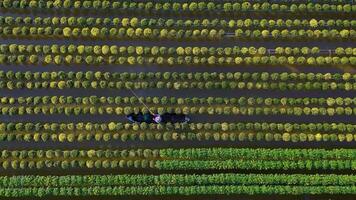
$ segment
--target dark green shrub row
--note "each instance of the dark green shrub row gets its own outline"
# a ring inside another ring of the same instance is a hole
[[[21,1],[2,0],[0,3],[0,8],[11,9],[11,8],[22,9],[34,9],[38,8],[43,10],[50,9],[88,9],[97,11],[100,10],[106,11],[111,10],[128,10],[132,12],[165,12],[174,13],[189,12],[197,14],[203,14],[209,12],[216,12],[231,13],[252,11],[257,12],[263,12],[267,13],[272,12],[287,12],[304,14],[305,12],[312,13],[328,13],[332,12],[340,14],[345,13],[350,13],[355,9],[355,5],[345,2],[334,4],[334,1],[330,4],[326,3],[318,4],[320,3],[295,3],[291,4],[283,2],[281,3],[270,3],[266,2],[260,3],[251,3],[247,1],[239,3],[238,2],[234,3],[227,2],[222,3],[213,1],[207,2],[203,1],[191,2],[182,2],[178,1],[174,2],[167,2],[163,3],[159,2],[121,1],[76,1],[72,0],[40,1],[32,0],[34,1],[19,0]]]
[[[116,39],[146,39],[153,40],[158,39],[167,40],[220,40],[224,38],[235,39],[241,39],[246,40],[250,39],[257,40],[271,39],[278,40],[316,40],[320,39],[335,40],[356,40],[356,31],[344,29],[339,31],[339,30],[320,29],[315,30],[309,29],[285,29],[281,30],[277,29],[246,29],[248,30],[240,29],[232,30],[232,31],[221,29],[178,29],[170,28],[168,29],[162,28],[105,28],[107,27],[77,28],[65,27],[65,28],[46,26],[37,27],[19,26],[12,27],[10,26],[4,26],[0,28],[0,36],[15,37],[48,37],[71,38],[82,38],[105,39],[109,40]]]
[[[239,28],[273,28],[277,29],[286,28],[332,28],[336,29],[345,28],[351,28],[356,26],[356,20],[342,19],[328,19],[326,20],[322,19],[318,20],[314,19],[271,19],[267,18],[261,19],[255,19],[251,18],[234,20],[234,19],[227,20],[223,19],[204,19],[194,18],[190,19],[160,18],[139,18],[135,17],[127,18],[126,17],[120,18],[114,17],[116,18],[76,17],[73,16],[69,17],[65,16],[61,17],[33,17],[29,16],[25,17],[19,16],[15,17],[11,16],[0,16],[0,25],[5,25],[12,26],[16,25],[39,26],[50,26],[54,27],[59,26],[63,27],[67,26],[72,27],[93,27],[91,26],[100,27],[131,27],[135,28],[139,27],[144,28],[160,27],[175,28],[179,27],[186,28],[226,28],[230,29]]]
[[[321,174],[312,175],[302,174],[293,174],[289,175],[285,174],[240,174],[225,173],[221,174],[203,174],[199,175],[179,174],[146,175],[145,174],[131,175],[126,174],[120,175],[90,175],[46,176],[39,176],[35,175],[23,176],[6,176],[0,177],[0,186],[5,187],[17,188],[24,187],[81,187],[86,185],[95,186],[141,186],[164,185],[177,186],[200,185],[246,185],[263,185],[268,186],[279,185],[304,186],[302,185],[317,186],[352,186],[356,180],[356,176],[352,175],[343,175],[329,174],[325,175]]]
[[[178,106],[181,105],[191,104],[196,105],[220,105],[243,106],[265,105],[270,106],[280,105],[285,106],[297,106],[295,105],[308,106],[316,105],[321,106],[356,106],[356,98],[343,97],[315,98],[306,97],[302,98],[290,98],[286,97],[280,98],[272,98],[254,97],[242,96],[238,98],[216,97],[189,97],[185,98],[177,97],[169,97],[165,96],[161,97],[141,97],[139,98],[135,96],[108,96],[110,97],[102,96],[94,96],[82,96],[78,97],[72,96],[26,96],[14,97],[0,96],[0,104],[5,105],[50,105],[52,104],[57,105],[74,104],[83,106],[94,105],[129,105],[131,104],[136,105],[141,102],[144,102],[145,104]]]
[[[90,55],[94,56],[103,55],[128,55],[151,56],[227,56],[231,56],[235,57],[240,55],[245,56],[251,56],[274,55],[297,56],[297,55],[301,56],[320,55],[321,51],[330,50],[332,54],[336,54],[338,56],[349,56],[356,55],[356,48],[348,47],[347,48],[339,47],[332,49],[321,49],[318,47],[277,47],[273,49],[268,49],[264,47],[242,47],[238,46],[224,47],[194,46],[181,46],[177,47],[161,46],[134,46],[102,45],[59,45],[55,44],[47,45],[39,45],[9,44],[0,44],[0,53],[9,54],[27,54],[46,55],[69,54],[74,56],[77,55]]]
[[[110,81],[117,80],[115,81],[151,80],[158,81],[177,80],[184,81],[188,80],[193,81],[213,81],[211,80],[220,81],[269,81],[282,81],[286,82],[289,81],[293,82],[300,81],[335,81],[339,82],[346,81],[356,81],[356,74],[346,73],[297,73],[293,72],[291,73],[285,72],[281,73],[259,72],[226,72],[228,73],[220,72],[196,72],[192,73],[178,72],[141,72],[137,73],[133,72],[125,72],[121,73],[115,72],[90,71],[68,72],[61,71],[43,72],[36,72],[28,71],[24,72],[18,71],[0,71],[0,78],[3,80],[25,80],[29,81],[48,80],[79,80]]]

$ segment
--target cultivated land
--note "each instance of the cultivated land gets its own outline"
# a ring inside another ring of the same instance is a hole
[[[353,1],[339,0],[270,1],[254,0],[195,1],[173,0],[168,1],[68,0],[0,0],[0,198],[20,199],[203,199],[355,199],[356,191],[356,72],[356,6]],[[128,114],[148,111],[143,102],[155,113],[173,112],[187,114],[192,122],[181,124],[131,124],[124,116]],[[129,90],[134,90],[138,98]]]

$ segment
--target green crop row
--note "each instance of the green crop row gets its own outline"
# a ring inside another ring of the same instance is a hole
[[[201,174],[203,175],[175,174],[147,175],[144,174],[132,175],[125,174],[121,175],[90,175],[44,176],[33,175],[25,176],[20,176],[0,177],[0,183],[1,187],[9,187],[13,188],[28,187],[81,187],[89,185],[94,187],[95,186],[153,186],[151,185],[159,186],[163,185],[170,186],[214,185],[245,185],[243,186],[259,185],[268,187],[275,185],[280,185],[301,186],[305,185],[314,186],[353,186],[356,180],[356,176],[352,175],[320,174],[313,175],[303,174],[240,174],[224,173],[222,174]]]
[[[261,65],[278,66],[282,65],[301,66],[323,66],[327,65],[342,66],[351,66],[356,65],[356,56],[346,57],[340,57],[336,56],[332,57],[328,56],[309,57],[299,56],[268,56],[240,57],[220,56],[222,57],[214,56],[176,56],[172,57],[150,56],[131,56],[127,57],[123,56],[96,56],[70,55],[72,54],[63,55],[47,54],[42,56],[34,55],[29,55],[19,54],[15,55],[9,54],[0,54],[0,64],[15,65],[13,64],[22,65],[28,64],[33,65],[41,64],[70,65],[74,64],[77,65],[81,64],[90,65],[155,65],[167,65],[171,66],[176,65],[184,65],[199,66],[203,65],[214,66],[229,66],[252,65]]]
[[[17,89],[60,89],[60,90],[73,88],[78,89],[116,89],[120,90],[127,89],[145,89],[149,88],[168,89],[178,90],[187,89],[231,89],[264,90],[279,90],[284,91],[288,90],[292,91],[295,90],[299,91],[318,90],[326,91],[331,90],[342,90],[351,91],[356,89],[356,83],[352,83],[348,82],[344,83],[326,82],[314,82],[296,83],[276,82],[272,83],[264,82],[242,82],[222,81],[218,82],[206,81],[208,82],[201,81],[197,82],[165,81],[152,82],[144,81],[140,82],[126,81],[119,81],[115,82],[111,81],[75,81],[73,82],[69,80],[67,81],[43,81],[39,82],[27,81],[20,81],[16,82],[10,81],[0,81],[0,88],[12,90]]]
[[[49,141],[56,142],[68,142],[101,141],[106,142],[116,140],[124,142],[131,141],[197,141],[212,141],[249,142],[260,141],[307,142],[352,142],[356,141],[356,126],[351,124],[335,123],[330,124],[324,123],[295,124],[289,123],[284,124],[280,123],[214,123],[166,124],[139,124],[117,123],[111,122],[102,124],[94,123],[11,123],[0,123],[0,141],[8,141],[45,142]]]
[[[250,97],[230,98],[215,97],[203,98],[184,98],[150,97],[139,99],[135,97],[126,97],[123,101],[121,97],[103,97],[99,98],[95,96],[87,97],[60,96],[39,96],[37,97],[22,97],[18,98],[8,97],[0,97],[0,113],[4,115],[43,114],[49,115],[54,114],[79,115],[86,114],[96,115],[99,114],[114,114],[118,115],[123,114],[127,115],[134,112],[139,112],[148,113],[147,107],[141,106],[136,106],[140,101],[150,105],[150,111],[162,114],[166,112],[171,112],[189,114],[207,114],[244,115],[324,115],[332,116],[337,115],[355,115],[355,107],[351,107],[355,104],[355,99],[347,98],[273,98]],[[162,107],[164,105],[168,106]]]
[[[301,132],[310,133],[315,132],[338,133],[354,133],[356,130],[356,124],[334,123],[288,123],[244,122],[228,123],[224,122],[220,123],[195,123],[183,124],[179,123],[173,124],[169,123],[165,124],[149,124],[143,123],[139,124],[123,123],[119,122],[99,123],[84,122],[74,123],[47,123],[25,122],[12,122],[8,123],[0,123],[0,131],[4,132],[69,132],[73,133],[80,132],[106,132],[129,131],[173,131],[177,132],[184,131],[192,132],[196,131],[231,132],[237,131],[256,132],[266,132],[285,133]]]
[[[192,195],[236,195],[240,194],[247,195],[307,195],[305,194],[313,195],[322,194],[326,195],[349,194],[356,194],[356,186],[264,186],[239,186],[232,185],[224,186],[215,185],[203,186],[196,185],[198,186],[146,186],[142,187],[138,186],[134,186],[126,187],[128,186],[102,187],[61,187],[57,188],[49,187],[21,188],[0,188],[0,196],[7,197],[37,197],[60,196],[64,197],[73,196],[137,196],[177,195],[181,195],[185,196]]]
[[[356,75],[348,73],[341,74],[337,73],[333,74],[328,73],[324,74],[320,73],[270,73],[266,72],[258,73],[241,72],[229,73],[207,73],[209,72],[199,73],[158,72],[138,73],[115,73],[94,71],[66,72],[61,71],[57,72],[28,72],[0,71],[0,88],[15,89],[27,88],[28,89],[40,89],[38,88],[51,89],[82,88],[103,89],[142,89],[149,88],[184,89],[194,88],[201,89],[235,89],[292,90],[352,90],[356,87],[354,82]]]
[[[50,80],[71,80],[75,81],[79,80],[86,81],[84,80],[99,81],[137,81],[141,80],[164,81],[172,80],[187,81],[243,81],[281,81],[285,82],[310,81],[314,82],[327,81],[343,82],[344,81],[356,81],[356,74],[346,73],[305,73],[285,72],[281,73],[259,72],[226,72],[228,73],[220,72],[188,72],[190,73],[182,72],[141,72],[137,73],[133,72],[125,72],[121,73],[115,72],[89,71],[70,72],[58,71],[52,71],[36,72],[28,71],[24,72],[20,71],[0,71],[0,76],[1,80],[25,80],[29,81]]]
[[[222,170],[226,169],[255,170],[310,170],[322,169],[337,170],[352,169],[356,166],[352,158],[355,154],[350,150],[348,154],[346,151],[333,150],[311,149],[299,150],[301,149],[242,149],[215,148],[211,149],[178,149],[180,150],[165,149],[160,151],[160,156],[165,159],[156,161],[156,167],[162,170],[204,170],[211,169]],[[340,156],[338,159],[336,155],[340,153],[345,157]]]
[[[246,18],[248,19],[232,19],[228,20],[222,19],[203,19],[195,18],[189,19],[161,18],[141,18],[133,17],[129,18],[125,17],[121,18],[115,17],[116,18],[78,17],[73,16],[69,17],[65,16],[59,17],[43,17],[39,16],[35,17],[28,16],[24,17],[20,16],[15,17],[3,15],[5,16],[0,16],[0,25],[15,26],[25,25],[26,26],[50,26],[54,27],[58,26],[63,27],[67,26],[70,27],[108,27],[113,27],[120,28],[118,27],[147,28],[153,27],[170,28],[222,28],[227,29],[244,28],[255,28],[266,29],[273,28],[277,29],[286,28],[330,28],[338,30],[345,28],[351,28],[356,27],[356,20],[342,19],[328,19],[326,20],[322,19],[316,20],[318,19],[277,19],[277,20],[268,18],[260,19]]]
[[[351,160],[356,159],[356,154],[355,150],[351,149],[334,149],[330,150],[322,149],[280,149],[276,148],[272,149],[249,149],[227,148],[191,148],[187,149],[161,149],[159,154],[162,158],[177,159],[200,160],[223,160],[230,159],[253,160],[301,160],[305,159],[312,160],[326,160],[331,159],[344,160]]]
[[[75,56],[76,55],[100,55],[104,56],[113,55],[125,55],[148,56],[218,56],[230,56],[234,57],[239,56],[260,56],[267,55],[302,56],[319,55],[326,52],[320,52],[323,51],[327,51],[326,54],[334,54],[337,56],[344,56],[348,57],[356,55],[356,48],[348,47],[345,48],[341,47],[337,47],[334,49],[321,49],[318,47],[277,47],[272,49],[268,49],[264,47],[241,47],[237,46],[223,47],[193,46],[178,47],[160,46],[133,46],[101,45],[59,45],[55,44],[47,45],[36,45],[14,44],[0,44],[0,53],[13,55],[20,54],[52,55],[60,54],[63,55],[67,54]]]
[[[253,106],[257,105],[276,106],[310,106],[314,105],[321,106],[356,106],[356,98],[343,97],[313,98],[309,97],[299,98],[290,98],[286,97],[280,98],[248,97],[242,96],[237,98],[217,97],[189,97],[185,98],[179,97],[169,97],[165,96],[159,97],[150,97],[122,96],[94,96],[82,96],[78,97],[74,96],[22,96],[18,97],[0,96],[0,105],[65,105],[65,104],[81,106],[96,105],[131,105],[129,104],[137,105],[140,101],[148,105],[168,105],[172,106],[187,105],[220,105],[243,106]]]
[[[301,143],[316,142],[320,143],[325,142],[345,142],[352,143],[356,141],[356,133],[335,133],[313,132],[306,133],[302,132],[285,133],[244,131],[226,132],[193,131],[189,132],[185,131],[181,132],[167,131],[148,131],[150,130],[142,131],[132,131],[123,130],[115,132],[67,132],[59,132],[55,133],[45,132],[34,132],[26,133],[22,132],[18,133],[0,133],[0,141],[5,141],[9,142],[13,141],[30,142],[51,142],[70,143],[91,141],[102,142],[108,142],[117,141],[126,142],[137,141],[141,142],[150,141],[158,141],[162,142],[177,141],[192,141],[196,142],[207,141],[219,142],[223,141],[236,142],[258,142],[262,141],[267,142],[286,142]]]
[[[180,40],[220,40],[224,38],[235,39],[248,39],[261,40],[265,39],[286,40],[316,40],[320,39],[335,40],[356,40],[356,31],[343,29],[339,31],[334,29],[332,30],[324,29],[320,30],[302,29],[294,29],[290,30],[286,29],[281,30],[277,29],[272,29],[268,30],[264,29],[247,29],[249,30],[237,29],[231,32],[221,29],[176,29],[172,28],[168,29],[162,28],[161,29],[155,28],[105,28],[107,27],[100,28],[96,27],[90,28],[74,28],[66,27],[64,28],[48,26],[35,27],[21,26],[9,27],[11,26],[4,26],[0,28],[0,36],[15,37],[41,37],[44,35],[48,37],[67,38],[83,38],[106,39],[110,40],[115,39],[146,39],[153,40],[157,39]]]
[[[119,150],[106,149],[104,150],[99,149],[97,150],[60,150],[54,149],[56,150],[10,150],[12,151],[4,150],[0,151],[1,156],[0,158],[1,160],[10,159],[10,160],[15,159],[25,159],[41,160],[42,158],[51,159],[61,159],[59,158],[68,159],[92,159],[90,158],[97,159],[119,159],[123,158],[128,159],[140,159],[147,158],[152,159],[159,158],[159,150],[157,149],[153,150],[149,149],[135,149],[127,150],[129,149]],[[348,151],[339,150],[346,153]],[[338,153],[334,154],[338,156]]]
[[[348,160],[318,160],[288,161],[282,160],[278,161],[262,160],[246,160],[228,159],[226,160],[160,160],[156,161],[156,167],[161,170],[233,170],[231,169],[238,170],[287,170],[285,171],[294,170],[356,170],[356,162]]]
[[[165,106],[165,107],[153,105],[150,106],[150,111],[144,106],[89,106],[72,104],[74,105],[58,105],[20,106],[0,106],[0,114],[13,116],[16,115],[31,115],[42,114],[46,115],[63,114],[68,116],[89,115],[101,115],[105,114],[112,115],[127,115],[133,113],[140,113],[138,112],[147,113],[152,112],[161,114],[168,113],[187,114],[185,115],[194,114],[223,115],[246,115],[250,116],[257,115],[281,115],[308,116],[310,115],[315,116],[319,115],[326,116],[331,116],[342,115],[351,116],[356,115],[356,107],[347,106],[345,107],[339,106],[335,107],[317,106],[289,106],[277,105],[263,106],[259,105],[249,106],[227,106],[223,105],[205,106],[192,106],[188,105],[174,106]]]
[[[343,48],[339,47],[334,49],[320,49],[316,47],[311,48],[307,47],[298,47],[294,48],[288,47],[277,47],[274,49],[267,49],[263,47],[256,48],[256,47],[187,47],[131,46],[119,46],[97,45],[93,46],[75,45],[35,45],[1,44],[0,49],[0,63],[17,64],[35,64],[39,63],[48,64],[80,64],[84,63],[89,64],[123,64],[138,65],[147,64],[170,65],[181,64],[198,65],[239,65],[243,64],[248,65],[282,65],[286,64],[297,65],[345,65],[349,64],[353,65],[356,61],[355,52],[355,48]]]
[[[86,168],[90,169],[95,168],[101,169],[112,168],[126,168],[130,169],[139,168],[151,168],[161,170],[181,170],[228,169],[257,170],[316,170],[320,169],[327,170],[355,170],[356,166],[355,149],[335,149],[331,150],[317,149],[243,149],[215,148],[213,149],[165,149],[153,150],[147,149],[125,150],[64,150],[11,150],[13,151],[2,150],[0,160],[2,169],[25,169],[60,168],[64,169],[77,168]]]
[[[284,2],[278,3],[270,3],[266,2],[260,3],[250,3],[249,1],[237,2],[220,2],[212,1],[180,2],[182,1],[168,2],[163,3],[151,1],[146,2],[136,1],[89,1],[67,0],[46,1],[48,2],[34,0],[30,1],[24,0],[17,1],[3,0],[0,3],[0,8],[11,9],[39,9],[43,10],[54,9],[88,9],[96,11],[113,11],[130,10],[130,12],[167,12],[177,14],[184,12],[188,12],[196,14],[205,14],[213,12],[230,14],[250,11],[267,13],[274,12],[283,12],[281,13],[290,12],[296,14],[313,13],[317,13],[321,14],[333,12],[337,14],[352,13],[355,9],[355,5],[343,2],[341,3],[321,3],[323,4],[315,3],[297,3],[293,2],[292,4]]]

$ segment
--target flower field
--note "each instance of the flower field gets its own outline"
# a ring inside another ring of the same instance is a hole
[[[356,3],[349,0],[220,0],[193,1],[181,0],[134,0],[130,1],[112,0],[0,0],[0,199],[129,199],[186,199],[197,200],[222,199],[272,200],[289,199],[317,200],[332,199],[355,200],[356,191]],[[182,123],[147,123],[129,122],[127,115],[140,114],[161,114],[172,113],[189,117],[190,121]]]

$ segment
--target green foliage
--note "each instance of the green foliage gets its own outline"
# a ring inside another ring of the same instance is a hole
[[[36,48],[29,48],[29,45],[22,45],[12,44],[10,45],[2,45],[0,51],[2,58],[0,61],[4,64],[9,64],[14,63],[19,64],[27,62],[34,64],[54,64],[58,65],[75,63],[80,64],[96,65],[103,64],[120,64],[141,65],[148,64],[171,65],[175,64],[182,65],[186,64],[203,65],[220,65],[224,66],[235,65],[283,65],[287,64],[299,66],[302,65],[347,65],[356,61],[353,55],[354,49],[350,47],[346,48],[327,49],[322,51],[329,51],[331,55],[327,56],[321,53],[320,47],[294,47],[277,47],[274,49],[267,49],[263,47],[258,48],[254,47],[240,47],[236,46],[228,47],[208,47],[188,46],[184,47],[148,46],[135,46],[97,45],[93,46],[89,45],[50,45],[36,45]],[[92,29],[94,38],[96,34],[97,29]],[[117,55],[117,50],[119,50],[120,55]],[[334,51],[336,55],[331,57]],[[36,59],[32,57],[36,54]],[[23,54],[31,54],[30,56]]]

